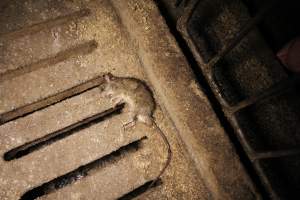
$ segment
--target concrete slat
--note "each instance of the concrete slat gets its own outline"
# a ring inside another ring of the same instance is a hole
[[[83,93],[51,106],[45,109],[35,112],[27,116],[5,124],[0,127],[0,134],[1,138],[0,143],[0,152],[2,155],[6,152],[16,147],[46,135],[75,123],[83,119],[104,111],[108,109],[112,106],[107,100],[100,98],[100,93],[97,87],[91,90]]]
[[[129,117],[125,115],[114,116],[110,121],[99,123],[52,144],[19,159],[11,161],[5,163],[1,162],[1,179],[6,181],[1,186],[1,190],[5,192],[2,197],[5,198],[9,196],[12,199],[17,199],[26,191],[33,187],[53,179],[77,168],[77,167],[90,162],[103,156],[131,142],[141,138],[146,135],[145,127],[136,128],[131,132],[124,132],[121,124]],[[15,192],[11,193],[9,188],[13,188]]]

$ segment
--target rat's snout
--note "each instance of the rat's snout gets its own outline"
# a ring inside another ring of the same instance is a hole
[[[97,88],[99,88],[99,90],[101,97],[107,97],[108,96],[107,93],[107,87],[105,85],[101,85]]]
[[[107,92],[108,90],[108,85],[105,83],[104,83],[100,85],[99,88],[100,92]]]

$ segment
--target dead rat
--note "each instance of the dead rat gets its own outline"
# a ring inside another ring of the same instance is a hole
[[[125,128],[129,126],[134,126],[136,122],[140,122],[145,124],[149,126],[155,126],[167,147],[168,151],[168,155],[166,163],[155,180],[150,184],[150,187],[159,179],[166,169],[171,161],[172,153],[170,145],[165,135],[157,125],[152,116],[155,108],[155,102],[152,93],[150,89],[145,83],[140,80],[134,78],[120,77],[116,77],[109,73],[105,75],[104,74],[105,82],[99,86],[99,88],[102,96],[110,98],[111,102],[116,106],[123,103],[127,104],[127,110],[124,112],[128,112],[130,116],[129,122],[123,125]]]

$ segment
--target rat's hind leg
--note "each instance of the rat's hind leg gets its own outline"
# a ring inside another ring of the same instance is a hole
[[[136,122],[136,120],[131,120],[133,121],[130,121],[124,124],[123,125],[124,130],[125,130],[134,126],[135,126]]]
[[[152,126],[153,122],[153,118],[151,116],[145,115],[140,114],[140,115],[137,116],[137,120],[144,123],[149,126]]]

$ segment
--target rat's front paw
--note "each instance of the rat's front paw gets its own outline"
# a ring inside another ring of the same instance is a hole
[[[136,121],[134,120],[131,121],[124,124],[123,125],[124,130],[128,129],[136,125]]]

